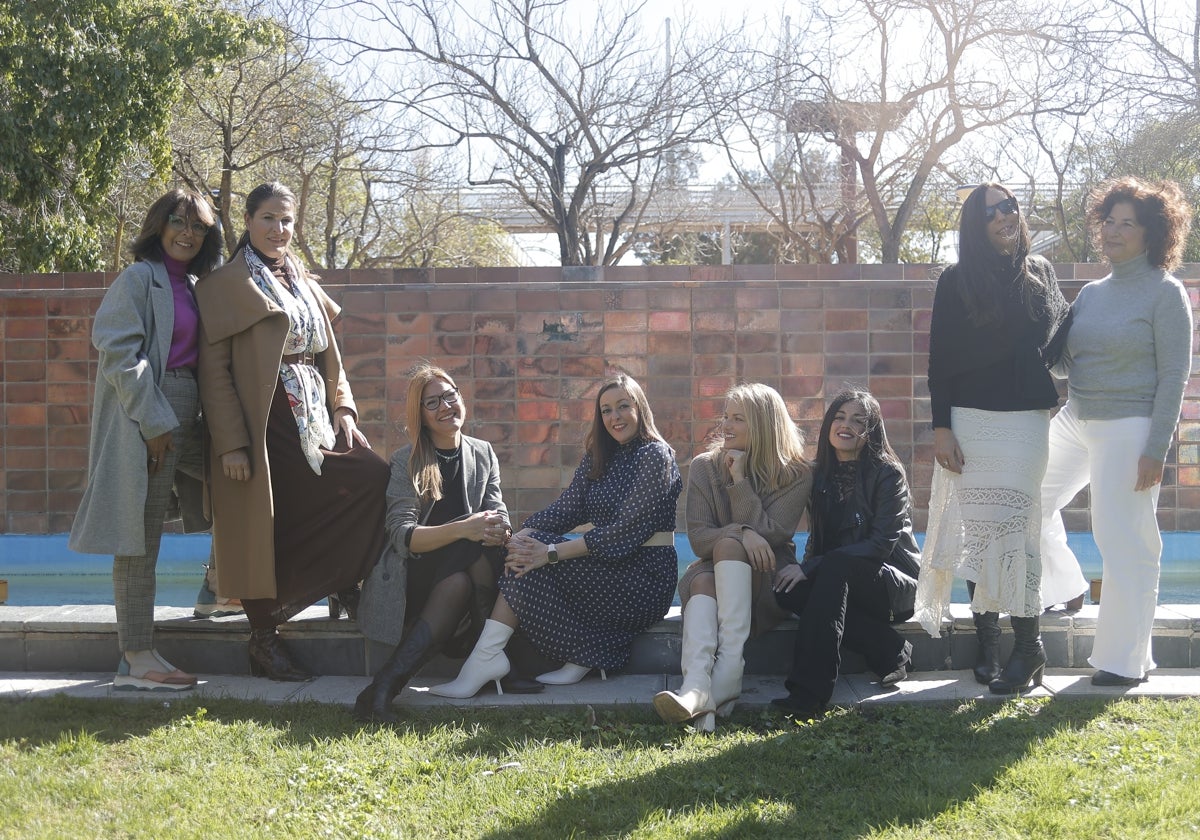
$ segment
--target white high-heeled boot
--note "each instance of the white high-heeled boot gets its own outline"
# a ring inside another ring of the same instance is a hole
[[[689,599],[683,613],[681,664],[683,678],[678,692],[662,691],[655,695],[652,705],[666,723],[679,723],[698,718],[705,718],[697,722],[697,728],[707,731],[714,708],[711,695],[711,673],[717,648],[718,612],[716,600],[709,595],[693,594]]]
[[[717,715],[727,717],[732,713],[736,700],[740,697],[744,667],[743,650],[750,633],[752,612],[752,570],[748,563],[732,560],[714,563],[714,575],[717,594],[718,639],[716,655],[711,674],[711,699]]]
[[[593,670],[598,670],[590,667],[567,662],[559,669],[536,676],[536,681],[546,685],[570,685],[578,683]],[[606,671],[602,667],[599,671],[602,680],[606,680]]]
[[[513,627],[492,619],[487,619],[477,643],[463,665],[457,678],[451,682],[429,688],[430,693],[438,696],[461,699],[472,697],[489,681],[494,681],[498,694],[503,694],[499,681],[510,672],[510,664],[504,649],[514,631]]]

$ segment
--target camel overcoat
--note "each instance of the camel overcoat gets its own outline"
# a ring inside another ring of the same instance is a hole
[[[87,486],[71,529],[69,548],[77,552],[137,557],[145,554],[145,510],[148,482],[146,441],[175,429],[179,423],[161,388],[174,330],[174,299],[169,276],[162,262],[138,261],[121,272],[104,295],[93,322],[92,343],[99,352],[93,407],[91,416]],[[206,530],[199,510],[185,510],[185,530]],[[177,473],[176,481],[196,481],[194,499],[199,503],[199,481]],[[188,281],[194,288],[195,278],[189,275]]]
[[[213,517],[213,546],[218,568],[218,593],[225,598],[275,598],[274,513],[266,439],[268,417],[275,390],[280,384],[279,370],[289,323],[287,314],[258,288],[251,277],[241,249],[228,263],[197,283],[196,294],[201,314],[200,365],[200,397],[210,433],[210,493]],[[331,325],[341,310],[306,273],[300,282],[307,282],[324,313],[329,349],[316,355],[316,364],[325,381],[330,419],[337,408],[346,408],[358,416]],[[251,478],[244,482],[227,479],[221,466],[221,455],[244,447],[249,453]]]

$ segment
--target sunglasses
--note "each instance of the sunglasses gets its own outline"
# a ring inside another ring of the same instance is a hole
[[[447,407],[452,407],[458,404],[460,397],[458,389],[452,389],[441,393],[441,394],[422,399],[421,403],[426,410],[433,411],[437,410],[440,403],[444,402]]]
[[[186,219],[173,213],[168,215],[167,221],[169,226],[177,232],[182,232],[189,227]],[[202,237],[206,236],[211,227],[198,221],[193,221],[190,226],[191,232],[198,237]]]
[[[988,222],[993,221],[997,215],[1008,215],[1019,214],[1019,206],[1017,200],[1013,197],[1009,197],[1002,201],[985,207],[985,217]]]

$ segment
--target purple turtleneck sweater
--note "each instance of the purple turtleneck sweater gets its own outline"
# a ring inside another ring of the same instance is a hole
[[[164,254],[163,261],[170,279],[174,303],[174,324],[170,349],[165,369],[170,370],[184,367],[196,369],[198,361],[199,311],[188,281],[187,264],[174,259]]]

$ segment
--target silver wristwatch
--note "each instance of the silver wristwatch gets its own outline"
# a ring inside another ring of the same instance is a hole
[[[547,546],[547,564],[550,565],[557,564],[560,560],[556,545],[552,544]]]

